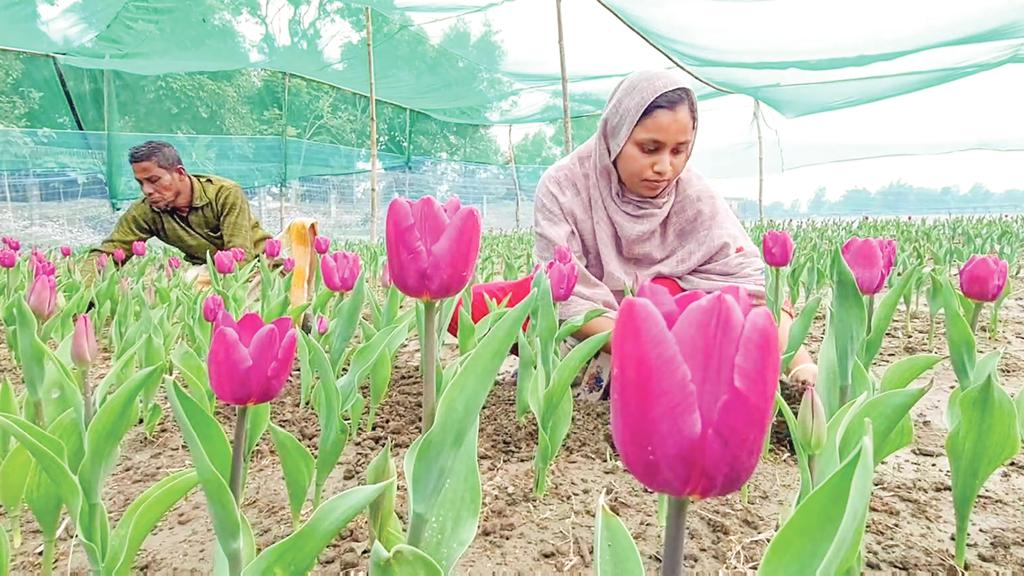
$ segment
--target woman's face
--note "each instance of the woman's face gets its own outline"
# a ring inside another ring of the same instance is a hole
[[[637,124],[614,162],[619,178],[629,193],[637,197],[650,198],[658,196],[683,170],[689,158],[694,137],[694,126],[688,107],[684,105],[671,110],[661,109],[655,111]]]

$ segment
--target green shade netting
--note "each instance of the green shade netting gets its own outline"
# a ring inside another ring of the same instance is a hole
[[[376,0],[360,2],[317,0],[7,0],[0,9],[0,171],[69,171],[110,182],[109,197],[116,205],[139,196],[125,158],[128,147],[153,137],[178,145],[190,170],[220,173],[254,190],[324,177],[364,174],[370,167],[368,75],[365,8],[372,8],[380,165],[386,173],[404,172],[403,189],[505,199],[514,190],[509,146],[514,142],[519,187],[529,197],[543,168],[563,154],[561,82],[554,0]],[[1024,113],[1018,97],[1024,82],[1024,7],[1019,0],[960,2],[901,1],[695,0],[563,0],[562,7],[574,146],[592,135],[608,94],[632,70],[680,65],[723,91],[696,82],[702,122],[693,164],[714,178],[758,174],[757,126],[753,114],[754,99],[762,101],[762,162],[767,173],[831,162],[905,154],[931,154],[973,149],[1024,150]]]
[[[559,119],[561,111],[554,2],[550,0],[466,1],[378,0],[358,3],[321,0],[13,0],[0,7],[0,46],[61,56],[68,65],[149,75],[182,72],[270,69],[305,76],[361,94],[369,93],[363,6],[373,7],[378,98],[447,121],[480,124],[533,122]],[[664,67],[675,61],[722,89],[753,96],[789,117],[848,107],[918,90],[1024,59],[1024,10],[1018,0],[935,3],[926,0],[817,2],[798,0],[722,1],[604,0],[607,9],[594,0],[563,1],[566,54],[574,115],[596,113],[618,78],[637,68]],[[668,59],[639,36],[663,50]]]

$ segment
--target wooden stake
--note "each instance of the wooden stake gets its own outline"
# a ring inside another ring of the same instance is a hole
[[[376,242],[378,237],[379,201],[379,194],[377,176],[377,165],[378,161],[377,148],[377,129],[376,98],[372,30],[372,16],[370,7],[365,7],[365,13],[368,55],[369,82],[370,90],[369,100],[370,120],[370,154],[371,158],[370,179],[370,242]]]
[[[757,129],[758,159],[758,202],[760,223],[763,223],[765,218],[764,213],[764,200],[763,196],[764,186],[764,168],[763,145],[763,139],[761,123],[762,115],[759,101],[755,99],[754,104],[754,119]]]
[[[568,83],[564,44],[564,40],[561,5],[562,0],[555,0],[556,7],[559,51],[561,76],[563,112],[564,138],[565,138],[564,149],[565,154],[569,154],[573,148],[569,102]]]
[[[515,226],[517,230],[521,227],[521,190],[518,178],[512,134],[513,125],[509,124],[509,152],[510,164],[515,192]]]

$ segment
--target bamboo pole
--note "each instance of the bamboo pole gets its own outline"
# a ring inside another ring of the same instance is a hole
[[[364,7],[365,12],[368,58],[369,82],[370,138],[370,153],[371,157],[370,178],[370,242],[376,242],[378,236],[377,232],[378,224],[379,206],[377,172],[378,157],[377,152],[377,131],[376,94],[374,64],[371,7]]]
[[[515,192],[515,226],[517,230],[521,227],[521,189],[518,177],[512,134],[513,127],[510,123],[509,128],[509,156]]]
[[[764,189],[764,167],[763,144],[763,137],[761,124],[762,118],[762,114],[759,101],[754,99],[754,119],[757,129],[758,165],[758,202],[760,223],[764,223],[764,199],[763,195]]]
[[[563,26],[561,4],[563,0],[555,0],[557,17],[558,40],[560,64],[562,95],[564,136],[565,142],[563,147],[565,154],[569,154],[573,149],[568,89],[568,80],[566,66]]]
[[[282,142],[283,170],[280,188],[279,217],[279,230],[284,231],[285,225],[285,191],[288,185],[288,146],[287,137],[288,119],[290,74],[285,72],[284,82],[283,105],[283,119],[281,136]]]

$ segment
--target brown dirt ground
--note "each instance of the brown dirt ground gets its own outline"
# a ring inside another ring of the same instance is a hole
[[[660,542],[655,496],[643,489],[619,464],[609,443],[607,403],[577,404],[572,430],[550,476],[550,491],[542,501],[532,497],[533,467],[536,433],[533,422],[515,422],[513,363],[507,362],[483,410],[480,451],[484,501],[477,538],[459,565],[459,573],[591,573],[594,508],[601,492],[634,535],[649,571],[657,571]],[[946,398],[956,384],[951,368],[945,361],[924,378],[934,377],[934,387],[915,409],[915,445],[892,456],[877,468],[864,557],[869,574],[900,572],[953,574],[954,524],[949,468],[944,449]],[[798,488],[795,462],[784,449],[774,448],[753,476],[746,505],[735,495],[694,505],[689,519],[686,565],[700,573],[741,573],[755,568],[777,526],[779,516]],[[1024,511],[1018,495],[1024,492],[1024,456],[1018,456],[989,480],[976,503],[970,532],[969,555],[972,573],[1024,571]],[[325,489],[325,498],[360,482],[367,462],[392,438],[401,481],[401,457],[419,432],[419,391],[415,342],[402,349],[392,386],[372,432],[362,432],[350,443]],[[198,488],[168,515],[142,547],[136,567],[145,573],[164,574],[208,573],[215,538]],[[189,465],[189,455],[163,398],[167,415],[151,439],[139,428],[131,430],[122,445],[121,459],[106,486],[105,501],[115,521],[132,499],[167,473]],[[290,520],[280,464],[266,435],[253,457],[244,507],[261,548],[289,534]],[[979,338],[981,350],[1006,349],[1000,370],[1003,385],[1014,395],[1021,388],[1024,365],[1024,306],[1008,301],[997,339]],[[318,574],[365,573],[369,553],[366,520],[360,516],[321,554]],[[900,309],[877,362],[881,367],[909,353],[927,351],[927,313],[923,307],[906,332]],[[314,449],[319,427],[312,409],[299,409],[297,386],[291,385],[273,407],[273,419]],[[14,553],[13,573],[39,573],[39,532],[27,511],[24,516],[24,542]],[[86,566],[81,547],[74,548],[66,530],[59,538],[56,573],[84,573]],[[0,351],[0,372],[20,381],[6,349]],[[398,509],[405,521],[404,485],[399,484]],[[816,349],[823,329],[819,321],[809,344]],[[944,354],[942,330],[935,339]]]

